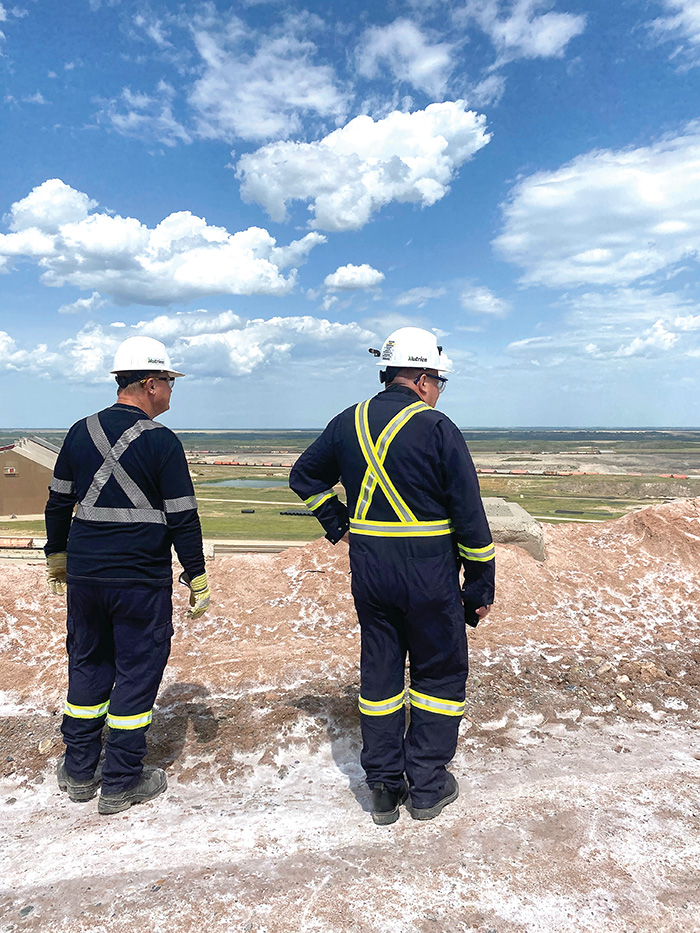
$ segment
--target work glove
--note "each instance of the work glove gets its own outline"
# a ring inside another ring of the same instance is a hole
[[[54,595],[62,596],[66,594],[66,570],[67,554],[65,551],[51,554],[46,557],[47,573],[47,580],[50,591]]]
[[[209,607],[210,603],[210,590],[205,572],[192,579],[189,576],[185,571],[179,576],[179,581],[184,584],[190,589],[189,602],[191,608],[188,614],[192,619],[200,618]]]

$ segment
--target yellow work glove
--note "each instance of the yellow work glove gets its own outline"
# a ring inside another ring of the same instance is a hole
[[[188,614],[193,619],[200,618],[209,607],[210,603],[210,589],[208,584],[206,572],[190,580],[188,574],[184,573],[180,575],[179,580],[190,588],[190,593],[189,598],[190,610]]]
[[[47,579],[49,588],[52,594],[61,596],[66,594],[66,570],[67,552],[57,552],[47,556],[46,560],[47,568]]]

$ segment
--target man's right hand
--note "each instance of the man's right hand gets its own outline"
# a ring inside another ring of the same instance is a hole
[[[67,554],[65,551],[51,554],[46,556],[47,576],[47,580],[50,591],[54,595],[62,596],[66,594],[66,572]]]
[[[482,606],[475,609],[468,605],[464,605],[464,609],[465,623],[471,627],[477,628],[478,623],[489,613],[491,606]]]

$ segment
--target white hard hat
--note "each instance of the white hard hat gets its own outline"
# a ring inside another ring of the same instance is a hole
[[[377,358],[377,365],[381,367],[413,368],[432,369],[441,372],[452,372],[452,363],[442,351],[442,347],[438,346],[436,337],[432,332],[416,327],[402,327],[390,334],[383,344],[381,351],[369,349]]]
[[[186,375],[172,369],[170,359],[164,344],[154,338],[143,336],[131,336],[123,341],[117,349],[114,357],[112,374],[135,372],[163,372],[172,377],[178,377]]]

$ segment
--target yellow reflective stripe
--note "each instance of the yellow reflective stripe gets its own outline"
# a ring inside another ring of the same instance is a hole
[[[378,458],[375,446],[372,441],[368,420],[369,401],[363,404],[360,441],[366,461],[372,466],[374,475],[391,506],[399,518],[404,521],[415,521],[415,516],[396,489]]]
[[[147,712],[129,716],[117,716],[109,714],[107,718],[107,723],[111,728],[123,730],[132,730],[144,727],[150,724],[152,720],[152,710],[145,711]]]
[[[402,426],[418,411],[428,407],[423,402],[416,402],[402,410],[390,420],[379,435],[376,445],[376,452],[378,461],[383,464],[389,445]],[[377,484],[377,476],[369,462],[361,486],[361,491],[355,513],[357,518],[364,519],[371,503],[373,494]],[[369,404],[369,400],[356,407],[356,428],[359,440],[361,436],[358,408],[362,410],[367,419],[367,435],[371,441],[369,430],[367,412]]]
[[[383,537],[420,537],[448,535],[452,533],[452,526],[448,519],[426,522],[374,522],[350,519],[350,532],[356,534]]]
[[[103,716],[107,713],[109,705],[109,701],[93,706],[80,706],[66,702],[64,708],[64,714],[70,717],[80,719],[96,719]]]
[[[470,548],[458,543],[459,554],[467,560],[485,562],[495,558],[495,548],[493,543],[479,548]]]
[[[409,688],[409,696],[411,705],[428,711],[443,715],[452,716],[462,716],[465,709],[465,701],[453,701],[423,694]]]
[[[324,492],[310,497],[304,500],[305,503],[309,509],[314,510],[336,494],[333,490],[328,490]]]
[[[366,517],[378,482],[387,499],[401,521],[416,521],[415,516],[401,496],[386,472],[383,465],[389,446],[401,428],[419,411],[430,409],[422,400],[411,404],[398,413],[384,428],[379,436],[376,446],[372,441],[368,420],[369,399],[355,407],[355,429],[362,453],[368,465],[361,485],[354,516],[360,520]]]
[[[402,692],[393,697],[384,700],[376,701],[369,701],[360,696],[358,704],[361,713],[370,716],[380,716],[392,714],[403,707],[404,703],[404,690]]]

